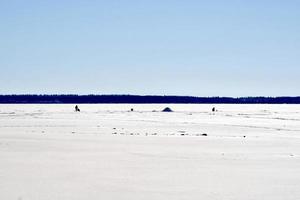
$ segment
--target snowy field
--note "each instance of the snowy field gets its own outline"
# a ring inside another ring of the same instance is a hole
[[[256,200],[300,200],[300,105],[176,105],[149,104],[145,105],[115,104],[80,104],[81,113],[74,112],[74,105],[69,104],[61,105],[10,105],[0,104],[0,200],[121,200]],[[168,113],[159,112],[168,105],[174,112]],[[215,106],[218,112],[210,111]]]

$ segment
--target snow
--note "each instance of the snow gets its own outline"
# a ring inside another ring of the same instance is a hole
[[[227,200],[250,200],[254,199],[291,200],[300,199],[300,105],[243,105],[203,104],[199,105],[169,104],[79,104],[80,112],[75,112],[73,104],[60,104],[46,105],[40,104],[18,105],[0,104],[0,200],[52,200],[61,199],[65,200],[102,199],[109,200],[114,199],[153,200],[157,199],[188,200],[198,199],[213,200],[218,199]],[[174,112],[168,113],[160,111],[169,106]],[[212,107],[216,107],[216,112],[211,111]]]

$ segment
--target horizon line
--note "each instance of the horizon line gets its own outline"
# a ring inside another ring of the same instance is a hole
[[[54,94],[56,93],[48,94],[37,93],[35,94],[31,93],[25,94],[0,94],[0,96],[128,96],[153,97],[183,97],[202,98],[279,98],[286,97],[299,98],[300,96],[300,95],[296,96],[282,95],[281,97],[280,95],[276,96],[265,96],[261,95],[257,96],[214,96],[203,96],[183,95],[174,95],[166,94],[168,95],[149,94],[144,95],[136,94],[74,94],[76,93]]]

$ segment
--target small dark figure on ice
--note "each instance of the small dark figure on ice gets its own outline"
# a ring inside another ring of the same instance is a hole
[[[215,112],[216,110],[214,106],[212,109],[212,112]]]
[[[75,112],[80,112],[80,110],[77,104],[75,107]]]

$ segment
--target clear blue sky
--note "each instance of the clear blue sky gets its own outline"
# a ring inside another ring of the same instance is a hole
[[[139,94],[213,96],[281,96],[285,95],[300,96],[300,1],[296,0],[218,0],[205,1],[197,0],[113,0],[93,1],[59,0],[31,1],[0,0],[0,94],[40,93],[113,94]]]

